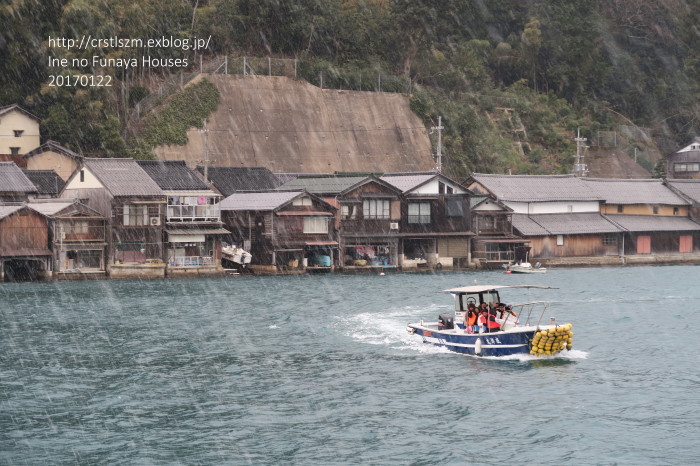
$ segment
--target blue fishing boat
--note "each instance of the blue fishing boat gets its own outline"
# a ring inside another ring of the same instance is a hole
[[[545,301],[537,301],[514,304],[505,304],[500,295],[502,289],[557,289],[553,287],[532,285],[475,285],[448,289],[441,292],[453,294],[455,306],[454,313],[440,314],[436,322],[408,323],[407,330],[409,334],[420,336],[425,343],[441,346],[455,352],[481,356],[503,356],[519,354],[530,354],[536,356],[551,356],[572,348],[573,335],[571,323],[559,325],[552,316],[546,325],[541,322],[545,314],[550,309],[550,303]],[[476,320],[469,309],[477,308]]]

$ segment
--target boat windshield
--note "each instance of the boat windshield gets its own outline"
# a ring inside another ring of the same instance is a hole
[[[455,294],[455,311],[466,311],[468,305],[471,301],[478,307],[481,302],[484,302],[488,304],[501,302],[498,292],[494,290],[495,291],[488,291],[483,293],[463,294]]]
[[[490,292],[484,293],[482,295],[482,301],[488,304],[493,303],[497,303],[501,302],[499,297],[498,292],[494,291]]]

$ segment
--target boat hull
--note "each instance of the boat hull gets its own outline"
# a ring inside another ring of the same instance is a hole
[[[457,330],[434,330],[418,324],[409,324],[407,329],[410,333],[421,336],[424,342],[430,344],[447,348],[449,350],[460,353],[483,356],[506,356],[518,354],[530,354],[530,343],[538,329],[534,327],[502,332],[473,334],[463,333],[461,329]]]
[[[509,269],[511,273],[536,274],[537,273],[546,273],[546,268],[526,268],[512,267]]]

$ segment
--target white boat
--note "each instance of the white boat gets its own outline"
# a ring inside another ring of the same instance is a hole
[[[528,274],[537,273],[546,273],[547,269],[538,262],[533,266],[530,262],[520,262],[519,263],[511,264],[504,265],[507,273],[530,273]]]
[[[506,273],[546,273],[547,269],[538,262],[533,266],[529,261],[529,256],[531,247],[527,246],[515,247],[515,262],[502,265],[506,269]]]
[[[547,325],[541,324],[541,320],[550,307],[548,302],[539,301],[503,306],[499,291],[505,289],[557,289],[553,287],[530,285],[479,285],[448,289],[442,291],[454,295],[455,309],[454,314],[441,314],[436,322],[408,323],[407,330],[409,334],[420,336],[425,343],[441,346],[455,352],[481,356],[503,356],[517,354],[529,354],[537,356],[546,356],[555,355],[564,350],[571,350],[573,337],[572,324],[557,325],[552,317]],[[494,309],[501,308],[509,310],[499,317],[491,312],[494,322],[498,322],[498,326],[489,330],[465,324],[465,316],[471,302],[477,307],[483,304]]]
[[[222,261],[227,261],[233,263],[235,267],[244,268],[251,262],[252,258],[251,254],[243,249],[234,245],[224,245],[222,248]]]

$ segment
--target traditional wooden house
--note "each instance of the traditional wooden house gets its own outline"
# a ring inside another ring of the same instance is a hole
[[[29,208],[25,205],[0,205],[0,281],[33,280],[51,277],[51,252],[49,248],[48,222],[44,215]]]
[[[696,222],[700,222],[700,180],[679,180],[666,180],[665,183],[669,188],[677,194],[685,199],[690,203],[689,212],[689,217]]]
[[[0,162],[0,204],[17,203],[23,203],[28,201],[30,197],[38,193],[38,189],[17,165],[12,162]]]
[[[338,209],[334,225],[339,230],[340,256],[340,266],[346,269],[361,268],[398,268],[399,244],[399,224],[401,216],[401,190],[373,176],[313,175],[300,175],[279,187],[278,190],[295,189],[303,189],[318,196]]]
[[[183,161],[139,161],[138,163],[165,193],[167,200],[165,239],[167,262],[167,274],[171,276],[196,274],[201,275],[211,275],[224,273],[221,264],[221,236],[230,234],[223,226],[219,207],[221,195],[212,191]]]
[[[111,277],[144,276],[157,277],[165,275],[165,250],[163,240],[167,199],[165,194],[150,176],[132,159],[107,159],[85,158],[81,167],[68,179],[60,198],[78,199],[110,220],[111,235],[109,252],[110,256],[107,262],[108,272]]]
[[[402,191],[399,231],[400,242],[399,263],[403,269],[424,265],[437,268],[470,265],[470,238],[475,235],[471,230],[470,193],[457,182],[434,172],[422,173],[418,172],[385,174],[379,178]]]
[[[530,259],[561,257],[583,257],[621,255],[620,247],[622,234],[622,229],[600,213],[592,212],[577,212],[579,213],[525,214],[513,214],[513,224],[517,232],[530,241],[527,246],[531,247]]]
[[[674,179],[700,179],[700,137],[696,137],[690,144],[682,148],[676,152],[667,156],[667,177]]]
[[[583,179],[585,183],[604,200],[601,206],[601,212],[623,229],[624,233],[620,247],[623,255],[646,254],[689,253],[699,248],[700,225],[690,219],[689,214],[692,203],[680,196],[663,183],[661,179]]]
[[[65,181],[76,171],[81,164],[84,157],[62,146],[54,141],[50,140],[40,146],[28,152],[23,156],[28,170],[51,170],[57,173],[60,178]]]
[[[234,244],[241,245],[253,255],[252,264],[260,270],[303,269],[307,267],[312,270],[331,270],[338,260],[337,254],[338,238],[333,223],[336,213],[336,208],[311,193],[303,192],[269,191],[271,192],[240,192],[232,194],[221,202],[222,219],[231,232],[231,239]]]
[[[37,189],[36,193],[30,195],[30,199],[56,199],[66,183],[52,170],[23,170],[26,177],[34,184]]]
[[[98,212],[74,200],[51,199],[32,202],[27,206],[43,215],[48,219],[49,244],[52,251],[53,270],[54,278],[61,279],[96,277],[105,276],[108,239],[108,220]]]
[[[474,195],[471,199],[472,230],[476,234],[472,239],[472,261],[480,267],[498,267],[516,261],[516,253],[531,242],[514,233],[512,222],[513,210],[501,202],[494,199],[488,195]]]
[[[226,198],[235,192],[244,191],[265,191],[274,189],[282,184],[278,178],[268,169],[263,167],[231,167],[213,166],[206,169],[206,181],[210,183]],[[204,178],[205,171],[204,166],[197,166],[196,169]]]
[[[0,154],[20,155],[28,152],[34,149],[40,145],[40,119],[16,104],[0,107]]]
[[[544,175],[540,176],[475,174],[466,182],[469,189],[476,193],[489,195],[513,210],[512,223],[515,232],[530,241],[530,259],[544,258],[619,255],[622,235],[622,229],[605,218],[600,212],[600,206],[603,199],[580,178],[570,175]]]

